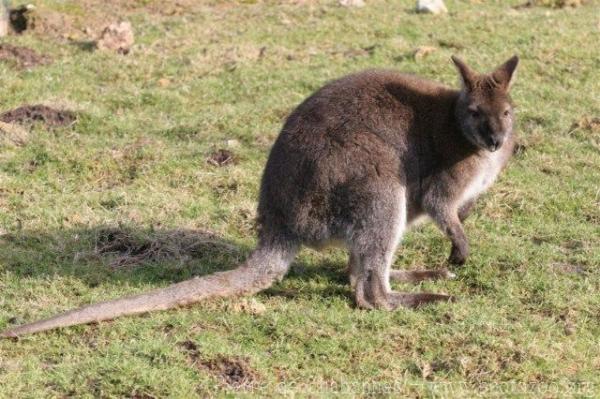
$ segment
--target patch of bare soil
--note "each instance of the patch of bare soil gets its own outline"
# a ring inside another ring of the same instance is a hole
[[[22,106],[5,112],[0,115],[0,121],[8,123],[17,123],[24,124],[37,122],[41,122],[50,127],[54,127],[70,125],[77,119],[75,113],[67,110],[59,110],[43,105],[24,105]]]
[[[237,248],[221,241],[211,233],[187,230],[178,230],[154,233],[154,235],[142,237],[125,229],[115,228],[107,228],[99,231],[96,237],[95,248],[91,254],[79,254],[77,258],[88,257],[110,256],[112,259],[110,263],[111,267],[119,267],[128,266],[150,261],[178,260],[182,262],[192,258],[200,257],[208,253],[223,252],[233,253],[237,252]]]
[[[10,45],[5,43],[0,43],[0,61],[5,61],[14,64],[20,68],[31,68],[40,65],[46,65],[51,63],[52,59],[47,56],[38,54],[37,52],[29,48]]]
[[[256,373],[248,364],[247,360],[241,358],[220,356],[216,358],[202,363],[203,365],[218,376],[228,385],[235,387],[240,387],[249,385],[256,380]]]
[[[238,388],[250,385],[257,379],[257,372],[250,367],[247,359],[239,357],[218,356],[212,359],[202,359],[197,346],[194,342],[187,340],[178,344],[187,354],[190,363],[200,370],[208,370],[217,377],[224,383],[232,387]]]
[[[231,163],[235,163],[235,158],[234,154],[230,151],[225,149],[219,149],[208,156],[207,162],[212,165],[221,167]]]
[[[27,32],[33,32],[45,36],[49,36],[67,38],[72,35],[74,30],[72,17],[45,7],[37,7],[29,5],[24,5],[17,8],[10,10],[9,15],[11,26],[15,33],[20,34]]]

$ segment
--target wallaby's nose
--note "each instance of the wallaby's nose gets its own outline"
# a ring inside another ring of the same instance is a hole
[[[490,149],[492,152],[497,150],[502,146],[504,139],[502,136],[490,136]]]

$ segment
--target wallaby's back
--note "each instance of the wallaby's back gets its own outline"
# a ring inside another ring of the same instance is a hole
[[[437,83],[414,76],[386,70],[368,70],[331,82],[306,99],[288,118],[272,150],[264,172],[259,207],[259,223],[269,226],[281,226],[289,236],[320,246],[330,240],[343,239],[348,229],[363,217],[354,206],[363,202],[365,182],[379,175],[409,187],[418,185],[423,168],[433,168],[430,153],[435,148],[430,148],[432,139],[440,140],[439,134],[459,148],[466,141],[458,134],[453,118],[453,106],[459,92]]]

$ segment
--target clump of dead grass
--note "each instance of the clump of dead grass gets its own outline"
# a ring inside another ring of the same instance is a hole
[[[4,145],[9,146],[21,147],[26,145],[29,140],[29,135],[28,131],[21,127],[13,124],[0,121],[0,146]]]
[[[76,255],[77,259],[88,258],[94,258],[109,259],[110,266],[116,268],[136,265],[147,262],[176,261],[183,264],[193,258],[199,258],[208,254],[217,252],[221,253],[225,251],[232,253],[237,252],[237,247],[224,242],[211,233],[206,231],[187,230],[179,229],[175,230],[140,232],[125,228],[102,228],[94,235],[94,248],[89,252],[81,252]]]

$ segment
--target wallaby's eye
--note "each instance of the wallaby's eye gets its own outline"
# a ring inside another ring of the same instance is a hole
[[[480,116],[480,112],[476,109],[469,109],[469,114],[474,118],[478,118]]]
[[[503,114],[505,116],[503,117],[508,117],[510,114],[510,110],[508,109],[506,110],[505,110]]]

